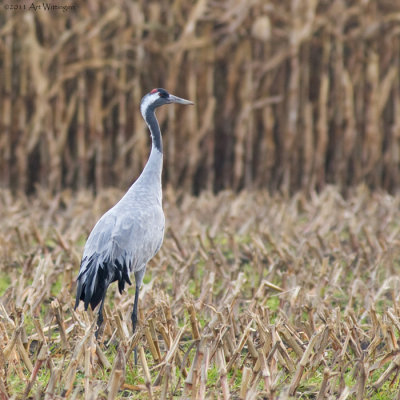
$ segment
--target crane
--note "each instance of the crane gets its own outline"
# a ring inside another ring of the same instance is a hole
[[[194,103],[168,93],[165,89],[157,88],[152,90],[142,98],[140,105],[140,111],[150,131],[152,144],[149,158],[141,174],[118,203],[105,213],[96,224],[90,234],[85,245],[77,281],[77,288],[75,310],[83,300],[85,311],[89,305],[94,310],[99,303],[96,338],[103,322],[103,308],[107,290],[111,282],[118,281],[118,289],[122,294],[126,283],[131,284],[130,276],[133,272],[135,279],[135,295],[133,309],[131,317],[133,333],[136,329],[139,292],[143,279],[148,261],[158,252],[163,242],[165,221],[162,205],[162,197],[161,178],[163,159],[162,138],[158,122],[155,115],[155,109],[163,105],[174,103],[189,105]]]

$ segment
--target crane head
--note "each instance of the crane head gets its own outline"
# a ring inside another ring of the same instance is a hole
[[[165,104],[169,104],[174,103],[188,105],[193,105],[194,103],[190,101],[173,95],[168,93],[165,89],[160,88],[156,88],[152,90],[142,98],[140,105],[141,112],[144,118],[148,110],[152,110]]]

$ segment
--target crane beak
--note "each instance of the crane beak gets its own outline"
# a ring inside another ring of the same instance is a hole
[[[175,96],[170,94],[168,98],[170,103],[175,103],[187,105],[194,105],[194,103],[188,100]]]

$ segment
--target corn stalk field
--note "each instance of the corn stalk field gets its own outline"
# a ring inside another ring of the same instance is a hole
[[[0,186],[32,192],[37,184],[48,187],[53,193],[65,187],[100,190],[120,182],[125,185],[142,169],[148,154],[148,134],[139,112],[140,98],[154,87],[164,87],[172,93],[194,101],[197,105],[189,110],[176,107],[160,110],[159,117],[165,137],[165,181],[192,193],[208,190],[265,188],[293,193],[300,189],[319,189],[329,182],[347,188],[363,182],[392,191],[399,187],[400,135],[400,2],[391,0],[198,0],[194,1],[96,0],[63,2],[68,10],[48,11],[39,1],[3,0],[0,10]],[[42,7],[34,11],[31,4]]]
[[[400,337],[400,197],[371,191],[361,185],[345,198],[332,186],[317,194],[299,194],[289,198],[264,192],[220,192],[217,196],[204,191],[198,198],[166,187],[164,205],[168,227],[163,247],[149,265],[140,294],[138,331],[132,336],[130,318],[134,297],[132,287],[120,296],[116,284],[111,285],[106,301],[104,330],[97,341],[94,335],[96,315],[80,306],[74,311],[75,282],[85,239],[99,216],[119,199],[121,192],[109,189],[94,197],[87,191],[75,192],[64,190],[53,196],[46,189],[39,190],[35,197],[17,196],[3,189],[0,194],[0,399],[319,399],[399,399]],[[138,361],[136,366],[133,349],[136,345]]]

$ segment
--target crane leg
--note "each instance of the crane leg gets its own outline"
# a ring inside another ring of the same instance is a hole
[[[135,333],[137,322],[137,316],[138,304],[139,292],[139,288],[137,285],[135,291],[135,296],[133,310],[131,317],[132,323],[133,334]]]
[[[146,267],[144,266],[145,267],[140,270],[135,272],[135,285],[136,287],[135,292],[135,296],[133,310],[131,318],[132,322],[133,334],[135,333],[137,322],[138,301],[139,299],[139,292],[143,279],[145,273]],[[137,365],[137,349],[135,346],[134,351],[135,365]]]
[[[100,329],[102,325],[104,320],[103,317],[103,308],[106,295],[106,290],[105,290],[102,298],[98,313],[97,325],[97,329],[95,335],[95,336],[97,340],[100,332]]]
[[[140,286],[137,286],[136,284],[135,295],[133,310],[131,317],[132,323],[133,334],[135,333],[137,322],[137,314],[138,306],[139,292]],[[137,365],[137,348],[135,345],[134,352],[134,357],[135,365]]]

